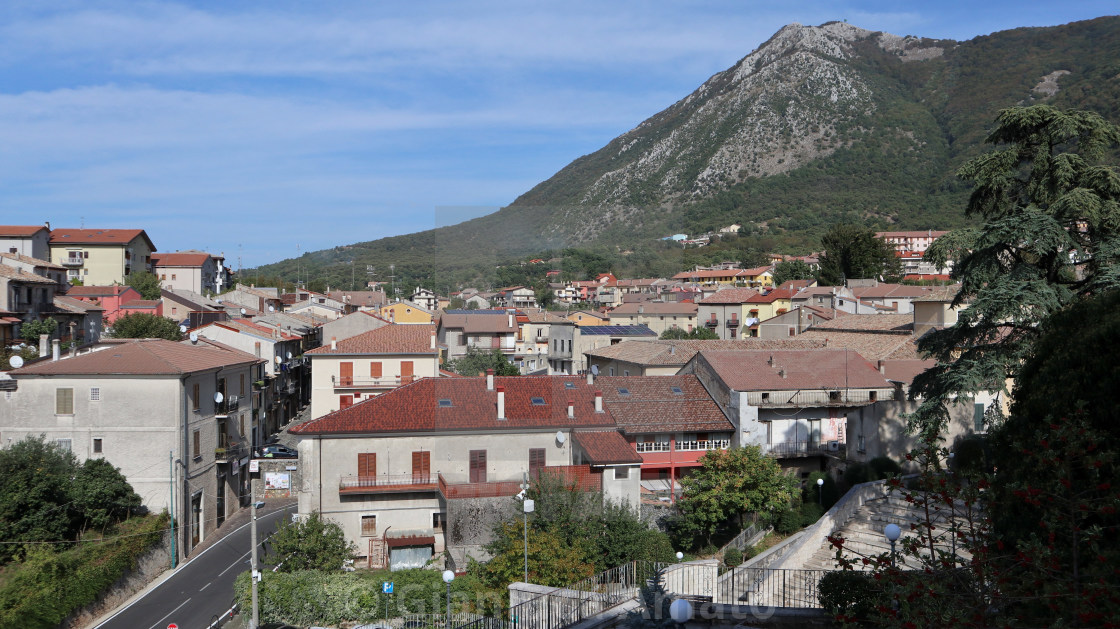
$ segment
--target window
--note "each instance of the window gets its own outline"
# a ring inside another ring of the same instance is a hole
[[[546,464],[546,450],[543,448],[531,448],[529,451],[529,470],[530,478],[536,478],[539,472]]]
[[[471,450],[469,453],[469,482],[474,483],[485,483],[487,476],[487,454],[486,450]]]
[[[171,310],[173,315],[176,314],[177,314],[177,307],[173,306]]]
[[[369,477],[376,476],[376,453],[358,453],[358,477]]]
[[[443,408],[451,408],[453,404],[452,405],[452,400],[448,399],[439,399],[438,402],[438,407]]]
[[[176,278],[176,274],[172,274],[171,277],[172,280],[175,280]]]
[[[239,418],[239,435],[246,435],[245,426],[245,415],[241,414]]]
[[[239,395],[244,396],[245,394],[245,375],[240,373],[239,380]]]
[[[340,371],[339,376],[340,386],[348,387],[349,386],[353,386],[353,363],[348,361],[340,363]]]
[[[575,389],[576,387],[575,383],[571,382],[565,382],[564,385],[566,389]]]
[[[829,398],[830,402],[837,402],[841,400],[840,391],[829,391]]]
[[[436,531],[443,531],[445,526],[446,518],[446,513],[442,512],[434,512],[432,515],[432,528]]]
[[[382,378],[382,363],[378,361],[376,362],[370,362],[370,378]]]
[[[361,536],[376,536],[377,532],[377,515],[363,515],[361,518]]]
[[[197,382],[193,384],[192,391],[192,410],[199,411],[200,407],[200,386]]]
[[[982,403],[974,403],[974,430],[981,433],[984,429],[984,419],[985,405]]]
[[[200,430],[197,429],[193,431],[192,448],[192,456],[195,460],[201,458],[201,439]]]
[[[73,388],[56,388],[56,415],[73,415],[74,411]]]
[[[681,387],[677,386],[670,386],[671,390],[674,395],[683,395],[683,391]]]
[[[354,404],[355,395],[339,395],[340,403],[340,410],[346,409],[350,407]]]
[[[431,453],[428,451],[414,451],[412,454],[412,474],[413,482],[418,483],[424,483],[429,482],[430,474],[430,459]]]
[[[161,273],[160,278],[162,281],[166,281],[167,277],[166,278],[166,274],[162,274]]]
[[[628,388],[618,388],[617,391],[619,395],[624,396],[629,396],[630,394]],[[627,374],[628,376],[628,371]]]
[[[531,397],[531,404],[534,406],[542,406],[546,405],[544,398],[540,397]]]
[[[98,454],[103,452],[103,438],[93,438],[92,445],[92,449],[93,453]]]
[[[629,376],[630,374],[629,370],[623,370],[623,375],[625,376]]]
[[[876,401],[877,399],[877,391],[870,391],[869,394],[869,400],[872,401]]]
[[[100,401],[100,387],[91,387],[90,389],[89,400],[92,401]]]
[[[614,467],[614,479],[619,480],[628,479],[629,475],[630,467]]]
[[[769,400],[769,392],[762,392],[761,394],[761,398],[764,402]]]
[[[72,451],[72,440],[70,439],[60,438],[62,439],[56,439],[55,442],[58,448],[63,451],[68,452]]]

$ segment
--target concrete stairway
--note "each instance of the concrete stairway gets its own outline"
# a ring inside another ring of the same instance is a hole
[[[924,513],[899,495],[892,494],[885,497],[867,501],[841,526],[833,531],[833,535],[846,539],[844,557],[855,558],[863,556],[871,557],[890,552],[890,544],[882,530],[889,522],[898,525],[902,531],[902,537],[896,544],[896,557],[900,565],[914,568],[918,567],[915,558],[902,558],[902,539],[915,535],[910,526],[925,521]],[[801,568],[811,570],[837,570],[836,548],[825,542]],[[948,516],[939,514],[931,519],[937,531],[946,531],[949,523]],[[950,540],[946,539],[936,546],[952,553],[953,548]],[[859,562],[854,567],[858,569],[870,569]],[[957,556],[967,557],[966,553],[957,548]]]

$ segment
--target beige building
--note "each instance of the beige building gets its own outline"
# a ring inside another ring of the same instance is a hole
[[[717,334],[720,339],[731,340],[749,336],[749,325],[758,321],[751,320],[750,311],[754,307],[749,301],[760,294],[757,290],[750,288],[724,288],[697,302],[698,308],[697,318],[698,324],[706,327]]]
[[[311,417],[319,417],[348,407],[361,401],[422,378],[431,378],[439,376],[439,353],[435,341],[435,326],[422,324],[398,324],[385,326],[344,339],[331,339],[329,343],[305,353],[311,364]]]
[[[47,261],[50,257],[49,241],[50,237],[49,222],[44,225],[30,226],[18,226],[0,225],[0,252],[20,255]]]
[[[101,457],[118,467],[149,509],[157,511],[171,507],[176,522],[180,556],[185,556],[246,502],[250,430],[253,412],[251,386],[263,362],[250,354],[200,341],[196,344],[147,339],[104,343],[90,352],[57,360],[41,359],[9,373],[17,387],[0,395],[0,433],[6,442],[40,435],[75,454],[79,461]]]
[[[660,340],[644,342],[626,341],[591,351],[586,354],[590,366],[594,366],[601,376],[667,376],[676,374],[701,350],[813,349],[825,346],[824,341],[793,339],[770,340],[747,338],[738,340]]]
[[[86,285],[109,285],[115,283],[125,284],[131,272],[152,271],[151,258],[156,248],[143,230],[137,229],[53,229],[49,241],[51,261],[67,268],[68,280]]]
[[[543,473],[557,474],[585,488],[599,490],[610,500],[638,504],[640,457],[619,431],[598,390],[585,379],[576,377],[495,377],[425,379],[293,428],[297,436],[304,481],[299,496],[300,516],[316,511],[340,524],[368,566],[419,567],[446,549],[446,566],[463,570],[468,555],[483,559],[494,523],[512,512],[513,500],[527,474],[531,483]]]
[[[690,333],[697,324],[697,304],[688,302],[670,302],[650,301],[635,303],[624,303],[614,308],[610,313],[610,325],[645,325],[659,335],[672,328],[677,328]]]
[[[196,250],[190,250],[171,253],[152,254],[152,263],[153,271],[160,279],[162,288],[176,290],[185,290],[206,295],[214,295],[228,288],[230,280],[230,271],[225,266],[223,257]]]

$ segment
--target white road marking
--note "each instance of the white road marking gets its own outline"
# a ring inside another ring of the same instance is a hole
[[[177,611],[188,603],[192,599],[188,598],[181,604],[169,613],[154,624],[150,629],[155,629],[160,626],[163,622],[165,620]]]

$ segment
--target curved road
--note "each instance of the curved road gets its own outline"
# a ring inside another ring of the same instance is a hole
[[[180,566],[162,582],[96,626],[95,629],[162,629],[173,623],[181,629],[205,629],[218,617],[230,609],[233,599],[233,582],[237,575],[250,569],[250,523],[234,530],[195,557]],[[275,530],[280,519],[295,511],[296,505],[290,504],[272,511],[258,513],[258,542],[262,542]],[[258,549],[258,559],[263,556],[263,549]]]

